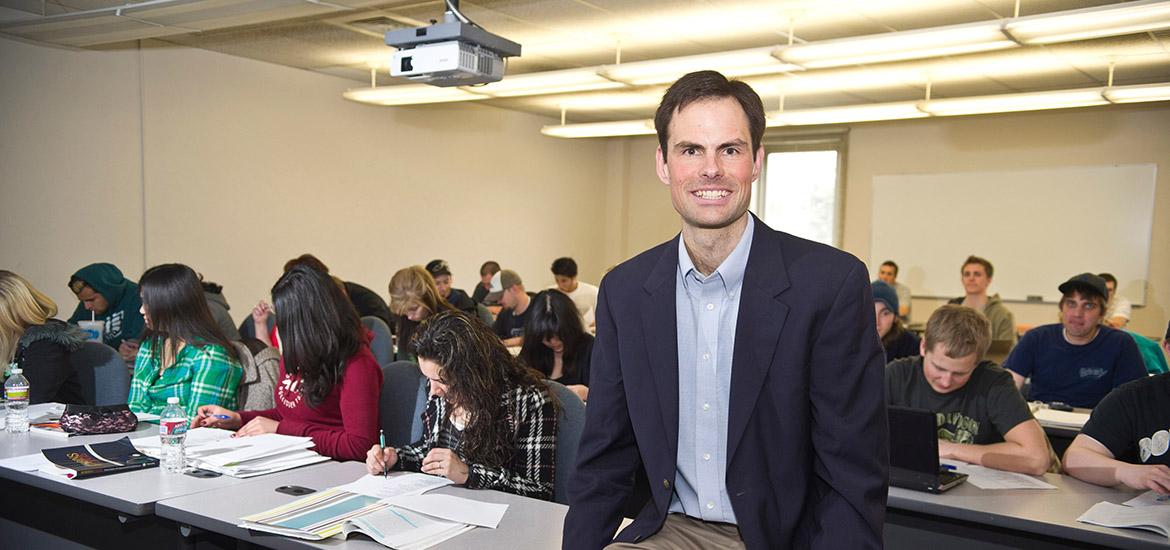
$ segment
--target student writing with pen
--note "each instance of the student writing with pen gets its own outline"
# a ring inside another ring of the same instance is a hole
[[[367,449],[376,442],[379,430],[378,399],[383,382],[383,373],[367,346],[372,336],[363,326],[352,304],[330,276],[309,266],[295,266],[283,275],[272,290],[277,326],[276,336],[281,343],[282,355],[279,380],[275,390],[275,407],[267,410],[238,412],[212,405],[200,407],[192,427],[209,426],[237,430],[236,437],[272,433],[311,437],[319,454],[341,460],[363,460]]]
[[[487,488],[547,500],[553,497],[554,465],[557,404],[541,374],[515,359],[486,324],[461,311],[443,311],[428,318],[420,324],[410,345],[422,372],[430,381],[430,394],[423,417],[423,436],[420,441],[398,448],[373,445],[366,456],[367,471],[373,475],[384,474],[387,469],[407,470],[442,476],[471,488]]]

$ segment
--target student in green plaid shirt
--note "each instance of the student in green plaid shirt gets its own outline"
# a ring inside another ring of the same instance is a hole
[[[168,397],[177,396],[190,417],[195,417],[198,406],[212,404],[231,409],[237,408],[237,388],[242,372],[237,351],[217,325],[208,308],[196,273],[189,267],[179,264],[165,264],[146,270],[139,283],[147,329],[137,357],[128,402],[132,411],[159,414],[165,406]]]

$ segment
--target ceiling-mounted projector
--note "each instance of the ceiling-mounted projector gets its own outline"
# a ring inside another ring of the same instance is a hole
[[[423,27],[388,31],[385,35],[385,44],[399,48],[393,55],[390,71],[391,75],[442,87],[475,85],[499,81],[503,78],[506,57],[520,56],[521,45],[488,32],[472,23],[459,13],[457,3],[448,0],[445,22]]]

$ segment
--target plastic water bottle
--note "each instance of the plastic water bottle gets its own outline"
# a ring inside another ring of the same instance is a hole
[[[178,397],[168,397],[167,405],[162,412],[159,419],[161,446],[161,464],[164,471],[168,473],[181,473],[186,466],[185,447],[185,438],[188,427],[188,419]]]
[[[21,368],[12,365],[9,372],[10,376],[4,384],[4,390],[6,401],[6,432],[11,433],[24,433],[29,431],[28,405],[29,401],[29,381],[23,376]]]

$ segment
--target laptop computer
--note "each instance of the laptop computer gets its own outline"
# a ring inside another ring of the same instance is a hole
[[[939,460],[937,426],[935,413],[925,410],[893,406],[889,406],[888,411],[890,438],[890,485],[910,489],[934,493],[941,493],[965,481],[968,476],[947,469],[941,466]]]

